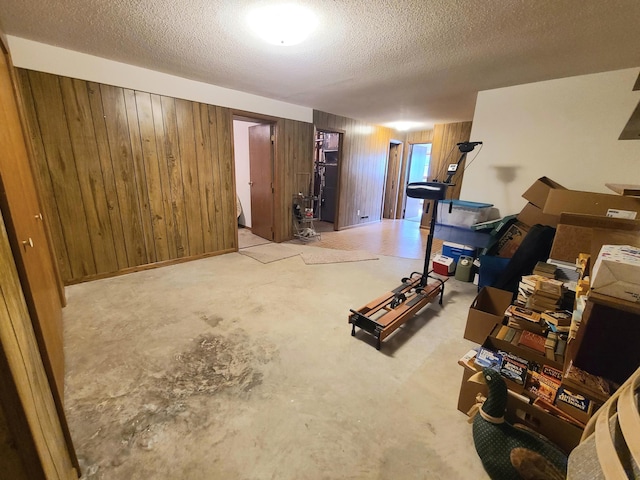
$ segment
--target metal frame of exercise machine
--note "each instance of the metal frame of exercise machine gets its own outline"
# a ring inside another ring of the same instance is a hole
[[[442,306],[444,290],[444,285],[448,278],[439,278],[431,275],[430,260],[436,222],[438,202],[446,197],[447,188],[454,185],[449,183],[468,153],[483,142],[464,142],[456,144],[461,154],[457,163],[448,165],[447,178],[444,182],[417,182],[408,184],[406,189],[407,197],[433,201],[433,213],[431,219],[425,254],[423,272],[413,272],[407,277],[401,279],[401,284],[397,287],[356,310],[351,309],[347,320],[351,326],[351,335],[355,336],[356,326],[372,335],[376,338],[376,349],[380,350],[382,341],[386,338],[424,307],[439,297],[438,303]],[[429,279],[434,280],[429,284]]]

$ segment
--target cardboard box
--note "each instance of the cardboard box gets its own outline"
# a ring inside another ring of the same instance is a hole
[[[518,248],[529,231],[529,227],[521,222],[516,222],[509,227],[499,240],[496,246],[495,255],[504,258],[512,258]]]
[[[614,297],[633,302],[640,302],[640,249],[627,245],[603,245],[592,270],[591,285],[591,290],[597,293]]]
[[[544,353],[540,353],[532,349],[523,346],[517,345],[495,337],[495,329],[485,340],[483,344],[484,347],[496,351],[505,351],[511,353],[528,361],[536,363],[540,365],[547,365],[559,370],[563,370],[563,363],[553,360],[547,358]]]
[[[595,260],[603,244],[622,244],[640,247],[640,220],[633,220],[621,219],[590,215],[570,214],[561,214],[556,233],[549,258],[573,264],[580,253],[588,253]]]
[[[543,213],[543,210],[531,203],[528,203],[517,216],[517,220],[525,225],[532,226],[537,224],[546,225],[554,227],[558,226],[559,219],[559,215],[551,215]]]
[[[507,410],[505,416],[506,420],[513,424],[523,424],[546,437],[556,444],[560,449],[567,453],[577,446],[583,433],[583,429],[567,422],[533,405],[526,403],[515,396],[509,395],[507,403]]]
[[[508,395],[507,406],[505,417],[510,423],[524,424],[550,439],[564,451],[568,453],[579,443],[582,433],[582,429],[550,414],[514,395]],[[458,400],[458,410],[466,415],[476,402],[477,395],[486,398],[488,392],[486,385],[467,381],[476,371],[464,368]]]
[[[619,210],[625,212],[635,212],[635,218],[640,218],[640,198],[589,192],[561,189],[550,190],[545,204],[543,208],[543,213],[551,215],[559,215],[563,213],[573,213],[603,216],[611,216],[613,210]]]
[[[464,334],[464,338],[481,345],[494,328],[496,324],[502,323],[504,316],[504,312],[511,302],[513,296],[511,292],[506,291],[491,287],[483,287],[472,303],[469,310]]]
[[[532,184],[530,188],[521,196],[540,209],[544,208],[548,196],[550,191],[556,189],[565,190],[565,187],[552,180],[547,177],[541,177]]]

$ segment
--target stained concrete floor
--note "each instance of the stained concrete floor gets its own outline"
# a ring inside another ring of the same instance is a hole
[[[470,425],[456,407],[462,371],[456,361],[473,345],[462,337],[467,310],[475,294],[475,286],[452,279],[446,285],[444,308],[432,304],[401,328],[377,351],[367,335],[351,337],[347,317],[350,308],[357,308],[399,284],[400,278],[422,268],[422,261],[381,256],[380,260],[309,266],[298,256],[265,265],[238,252],[221,256],[67,287],[68,306],[64,310],[66,366],[66,410],[75,446],[87,479],[448,479],[487,479],[473,447]]]

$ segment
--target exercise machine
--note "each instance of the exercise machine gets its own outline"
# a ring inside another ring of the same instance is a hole
[[[483,142],[464,142],[456,144],[461,154],[457,163],[449,164],[447,170],[447,178],[442,183],[436,180],[432,182],[419,182],[409,183],[406,188],[407,197],[433,201],[433,213],[431,217],[429,233],[427,239],[423,272],[413,272],[407,277],[401,279],[401,284],[397,287],[356,310],[351,309],[347,320],[351,326],[351,335],[355,336],[356,326],[374,336],[376,340],[376,349],[380,350],[382,341],[390,335],[423,308],[438,298],[438,303],[442,306],[445,283],[448,277],[433,276],[430,267],[431,253],[439,201],[445,199],[448,187],[453,186],[451,180],[468,154],[478,145]]]

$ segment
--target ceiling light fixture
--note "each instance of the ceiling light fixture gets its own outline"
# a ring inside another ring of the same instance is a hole
[[[298,44],[305,40],[315,29],[318,23],[317,16],[310,10],[297,4],[280,4],[278,5],[272,5],[256,8],[250,12],[247,18],[249,26],[259,37],[271,44],[282,46],[289,46]]]
[[[424,124],[418,122],[404,121],[398,121],[396,122],[392,122],[385,125],[390,128],[400,131],[406,131],[416,129]]]

